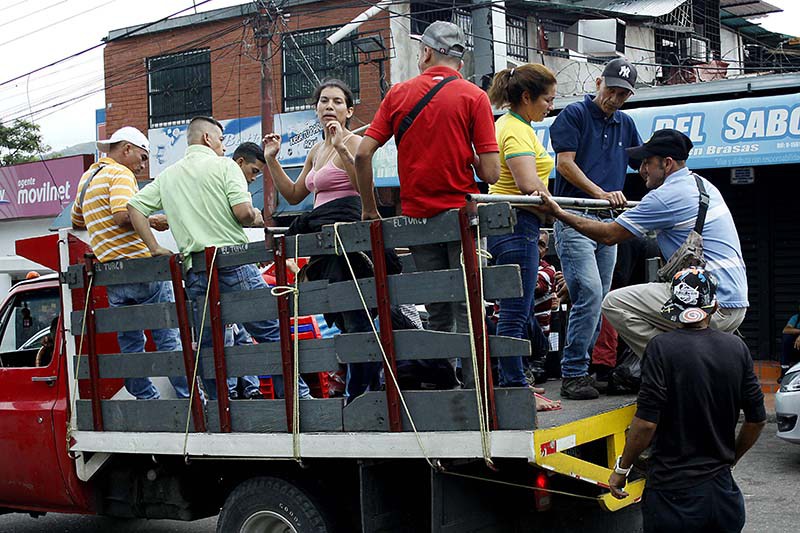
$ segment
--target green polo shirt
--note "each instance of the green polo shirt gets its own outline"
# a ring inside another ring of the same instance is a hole
[[[200,145],[192,145],[187,148],[184,158],[167,168],[151,183],[144,187],[129,201],[129,205],[146,216],[162,209],[166,215],[171,231],[182,254],[187,268],[191,268],[191,253],[201,251],[210,246],[224,246],[242,244],[249,242],[244,230],[232,211],[233,206],[252,201],[244,175],[236,163],[231,159],[219,156],[210,148]]]

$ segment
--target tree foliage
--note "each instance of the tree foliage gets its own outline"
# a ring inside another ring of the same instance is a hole
[[[40,154],[47,152],[51,148],[43,143],[39,125],[25,120],[16,120],[13,124],[6,126],[0,122],[0,166],[5,166],[37,160]]]

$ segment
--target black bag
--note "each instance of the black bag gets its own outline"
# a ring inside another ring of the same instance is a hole
[[[450,76],[443,79],[428,91],[415,105],[412,109],[402,120],[398,130],[394,135],[395,139],[395,144],[399,147],[403,136],[410,127],[415,119],[423,109],[440,90],[448,83],[459,78],[455,76]]]
[[[641,383],[641,362],[639,357],[627,346],[618,359],[617,365],[612,372],[609,382],[609,393],[620,394],[638,393]]]

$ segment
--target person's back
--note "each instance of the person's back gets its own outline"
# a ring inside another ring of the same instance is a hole
[[[647,346],[643,363],[654,371],[643,372],[642,392],[638,407],[639,416],[649,414],[651,401],[662,405],[654,441],[648,481],[653,487],[675,489],[692,486],[712,477],[718,472],[731,466],[735,457],[735,432],[740,410],[744,408],[747,419],[759,419],[745,399],[760,396],[760,386],[752,371],[753,363],[747,346],[736,336],[710,328],[700,329],[679,329],[656,336]],[[651,376],[658,376],[658,382],[649,381]]]

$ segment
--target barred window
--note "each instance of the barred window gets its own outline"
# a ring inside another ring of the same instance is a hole
[[[311,108],[309,101],[317,84],[316,79],[322,80],[329,77],[339,78],[350,86],[357,101],[359,94],[359,73],[357,52],[352,42],[358,37],[357,33],[351,34],[334,45],[328,44],[325,39],[338,28],[334,27],[292,33],[283,36],[283,109],[287,112]]]
[[[440,21],[451,22],[459,26],[465,34],[467,49],[472,51],[473,47],[472,24],[472,17],[469,11],[463,9],[455,8],[451,6],[443,7],[439,4],[427,2],[411,2],[411,33],[421,35],[430,24],[435,21]]]
[[[508,15],[506,17],[506,31],[507,55],[512,59],[524,62],[528,62],[528,46],[527,23],[525,18]]]
[[[158,127],[184,123],[196,115],[212,115],[210,50],[202,49],[150,58],[147,59],[149,112],[149,128]]]

